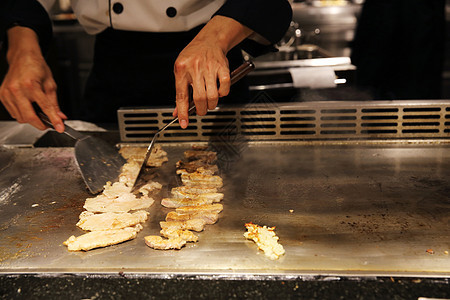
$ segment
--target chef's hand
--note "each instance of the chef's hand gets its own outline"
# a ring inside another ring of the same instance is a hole
[[[35,112],[32,106],[33,101],[37,103],[45,114],[48,116],[54,127],[59,132],[63,132],[64,128],[63,119],[68,119],[61,111],[57,102],[56,85],[51,72],[42,55],[39,45],[37,36],[34,31],[28,28],[16,26],[8,30],[8,40],[9,46],[7,56],[9,67],[8,71],[0,87],[0,100],[13,118],[20,123],[29,123],[38,129],[43,130],[47,128],[41,121]]]
[[[189,94],[189,86],[192,86],[193,98],[197,114],[201,116],[206,114],[208,109],[214,109],[217,105],[219,97],[223,97],[229,94],[230,86],[230,72],[226,56],[227,52],[251,34],[251,30],[233,19],[221,16],[216,16],[211,19],[199,33],[183,50],[179,55],[174,66],[176,97],[176,108],[173,113],[173,117],[178,115],[181,128],[186,128],[188,124]]]

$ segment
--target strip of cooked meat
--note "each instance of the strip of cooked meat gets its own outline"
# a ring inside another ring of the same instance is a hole
[[[135,227],[128,227],[120,229],[107,230],[103,231],[93,231],[82,235],[77,237],[72,236],[62,244],[67,246],[69,251],[80,251],[82,250],[87,251],[96,248],[100,247],[104,247],[117,244],[135,238],[137,234],[143,227],[138,223]]]
[[[197,242],[198,240],[198,236],[193,233],[192,231],[181,229],[176,230],[167,228],[160,231],[161,235],[167,238],[175,238],[179,237],[187,242]]]
[[[83,207],[88,211],[95,212],[127,212],[131,210],[138,210],[145,209],[151,206],[155,202],[152,198],[144,196],[138,198],[133,194],[127,193],[123,194],[116,198],[110,198],[102,194],[101,194],[94,198],[87,198]]]
[[[202,199],[194,199],[184,198],[180,199],[172,198],[163,198],[161,201],[161,205],[168,208],[176,208],[184,206],[195,206],[207,204],[212,204],[214,200],[204,198]]]
[[[218,168],[217,165],[213,165],[208,163],[203,160],[195,160],[187,162],[180,160],[176,163],[177,170],[178,169],[185,169],[189,172],[194,172],[198,170],[196,169],[202,168],[216,172],[218,172]]]
[[[220,213],[223,209],[223,205],[219,203],[213,203],[215,204],[210,204],[194,206],[188,206],[180,207],[176,208],[176,212],[183,214],[187,214],[200,212],[204,213],[209,212],[216,213]]]
[[[208,145],[194,144],[193,146],[192,144],[192,149],[195,150],[207,150],[209,146]]]
[[[190,174],[207,175],[213,175],[217,172],[216,171],[208,168],[201,167],[194,170],[196,171],[190,172],[186,169],[178,169],[176,172],[176,174],[180,175],[185,174]]]
[[[201,160],[210,164],[214,162],[217,158],[217,153],[212,151],[208,151],[202,150],[204,151],[192,150],[188,150],[184,152],[184,156],[188,161]]]
[[[186,193],[179,191],[173,191],[173,189],[171,193],[173,197],[173,198],[178,199],[189,198],[194,200],[201,199],[208,199],[213,201],[211,202],[219,202],[223,199],[224,195],[223,193],[206,193],[200,194],[190,193]]]
[[[193,230],[198,232],[203,230],[206,223],[204,220],[198,219],[190,219],[192,220],[182,221],[162,221],[161,220],[160,225],[162,229],[178,230],[180,229]]]
[[[174,193],[178,192],[187,193],[198,194],[211,193],[215,193],[217,192],[217,188],[211,188],[193,187],[183,186],[180,186],[172,188],[171,192]]]
[[[89,231],[99,231],[124,228],[134,226],[147,220],[149,213],[141,210],[133,213],[119,213],[111,212],[105,213],[95,214],[91,212],[85,211],[80,214],[80,221],[75,225],[84,230]]]
[[[214,187],[219,188],[223,186],[223,181],[221,177],[219,176],[203,175],[191,173],[187,174],[182,174],[181,177],[182,183],[187,186],[194,187],[201,187],[210,188]]]
[[[165,239],[160,236],[146,236],[145,238],[144,236],[145,244],[151,248],[159,250],[181,249],[182,247],[186,245],[186,241],[184,240],[180,237]]]
[[[99,214],[95,214],[89,211],[85,211],[80,214],[80,220],[76,225],[84,230],[93,231],[117,229],[134,226],[135,225],[146,221],[148,217],[148,212],[141,210],[131,214],[129,213],[119,213],[111,212]]]
[[[170,211],[166,216],[166,221],[186,221],[192,219],[201,219],[205,221],[206,223],[210,225],[216,223],[218,219],[218,213],[208,211],[204,212],[198,211],[200,212],[188,213],[183,214],[175,211]]]

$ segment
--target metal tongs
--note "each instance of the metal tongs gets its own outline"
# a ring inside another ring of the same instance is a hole
[[[132,192],[134,192],[136,188],[139,184],[138,183],[143,174],[152,150],[154,144],[157,138],[163,131],[174,123],[178,121],[178,116],[164,126],[156,132],[151,141],[147,149],[144,160],[141,166],[138,174],[132,188]],[[230,77],[231,85],[232,85],[241,79],[256,67],[251,61],[247,61],[239,67],[232,72],[231,71]],[[190,107],[188,112],[190,116],[195,110],[195,106],[191,100],[190,102]]]

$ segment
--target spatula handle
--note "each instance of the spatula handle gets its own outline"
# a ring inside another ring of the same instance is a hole
[[[86,137],[85,135],[77,131],[69,126],[65,124],[64,123],[65,128],[64,129],[64,133],[76,140],[80,140]],[[36,112],[38,116],[44,124],[51,128],[54,128],[53,125],[47,115],[42,112],[40,110]]]

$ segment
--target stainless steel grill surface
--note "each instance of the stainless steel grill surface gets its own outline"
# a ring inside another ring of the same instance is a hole
[[[77,172],[72,148],[31,148],[1,149],[0,157],[0,271],[4,273],[25,272],[92,273],[131,272],[153,274],[212,274],[222,276],[250,276],[255,274],[289,276],[314,274],[331,275],[344,275],[450,277],[450,216],[450,145],[444,133],[446,125],[440,123],[436,138],[384,139],[318,141],[252,141],[236,138],[211,144],[211,148],[219,152],[219,165],[224,181],[224,209],[217,224],[208,226],[199,236],[199,242],[178,251],[159,251],[148,248],[144,243],[143,236],[159,233],[159,223],[170,210],[162,207],[159,202],[178,182],[174,164],[190,146],[191,142],[167,142],[163,145],[169,156],[169,162],[159,169],[156,179],[165,186],[151,210],[150,218],[136,239],[119,245],[83,252],[69,252],[61,243],[72,234],[79,235],[83,232],[75,227],[85,199],[90,196]],[[261,225],[276,226],[276,232],[287,253],[278,260],[272,262],[260,252],[254,243],[243,238],[244,223],[251,221]],[[442,109],[437,113],[445,120],[448,109],[442,103],[433,105]]]

